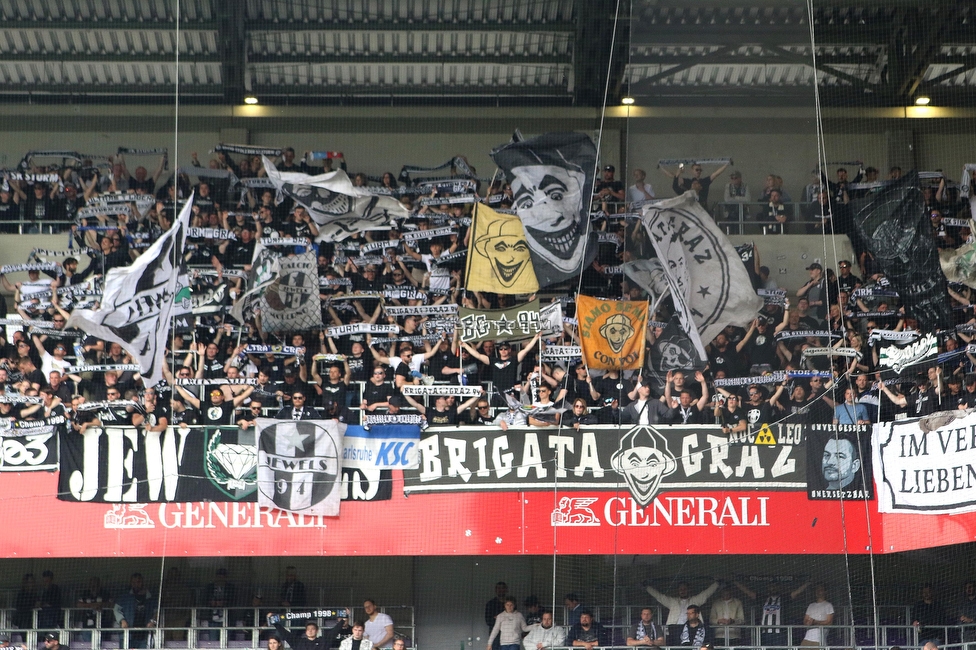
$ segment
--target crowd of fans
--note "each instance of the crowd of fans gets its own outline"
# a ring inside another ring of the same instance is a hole
[[[359,422],[362,414],[420,413],[430,425],[534,426],[645,423],[716,423],[737,434],[771,421],[861,423],[976,406],[976,356],[964,351],[973,334],[972,290],[952,284],[953,320],[962,327],[939,337],[947,361],[882,376],[875,330],[910,331],[918,328],[871,255],[852,237],[856,259],[840,261],[835,269],[809,264],[809,279],[796,293],[780,290],[753,244],[740,247],[744,265],[766,305],[747,328],[730,326],[707,344],[707,368],[655,374],[650,367],[622,373],[591,370],[574,359],[541,363],[547,345],[578,345],[571,298],[577,282],[543,289],[542,300],[562,300],[567,320],[562,332],[521,342],[499,340],[470,345],[434,319],[413,315],[390,317],[384,308],[454,303],[475,308],[511,307],[522,297],[464,291],[463,262],[437,264],[439,258],[466,247],[473,204],[389,173],[377,179],[352,174],[353,184],[398,197],[412,213],[387,230],[356,233],[344,241],[316,243],[324,326],[357,323],[396,324],[397,334],[327,336],[326,329],[267,336],[250,321],[240,324],[228,315],[232,302],[243,294],[257,239],[272,237],[315,238],[318,229],[306,210],[258,184],[235,183],[219,174],[230,171],[236,179],[260,179],[265,173],[259,157],[217,153],[194,183],[193,169],[204,169],[195,153],[191,165],[164,181],[165,155],[152,175],[140,165],[131,174],[121,154],[106,166],[31,167],[27,174],[58,174],[60,185],[5,178],[0,193],[0,226],[22,217],[40,230],[70,229],[79,254],[55,259],[59,267],[46,274],[31,270],[27,281],[1,283],[15,295],[12,312],[48,327],[8,327],[0,342],[1,419],[8,422],[66,416],[78,433],[100,423],[252,425],[255,415],[316,416]],[[210,308],[175,327],[167,355],[167,383],[148,388],[136,370],[86,370],[77,366],[118,366],[132,363],[120,346],[63,330],[72,308],[96,305],[99,277],[130,262],[172,223],[177,203],[194,192],[192,225],[205,234],[190,238],[185,257],[197,293],[212,297]],[[594,188],[593,224],[600,232],[598,256],[578,280],[583,294],[644,300],[647,294],[620,272],[620,263],[649,256],[648,236],[628,205],[657,196],[640,169],[628,189],[605,164]],[[878,171],[868,166],[851,179],[843,168],[832,181],[818,170],[802,193],[804,201],[819,209],[816,232],[850,233],[848,204],[859,191],[855,181],[873,182]],[[969,213],[954,187],[943,179],[923,192],[939,248],[959,246],[972,238],[967,226],[958,225]],[[417,398],[402,393],[404,384],[482,385],[481,396]],[[347,164],[340,154],[316,164],[287,147],[275,162],[279,171],[323,172]],[[148,197],[145,202],[133,199],[126,213],[77,216],[77,210],[115,191]],[[725,166],[708,175],[695,163],[690,180],[671,172],[674,192],[695,191],[703,203]],[[512,207],[511,187],[498,178],[477,187],[478,199],[502,210]],[[753,197],[735,170],[714,215],[721,220],[720,206]],[[771,174],[758,198],[773,206],[791,200],[779,177]],[[455,229],[450,236],[404,239],[403,233],[446,227]],[[249,353],[247,345],[290,345],[297,353]],[[653,320],[666,322],[671,305],[665,300]],[[846,350],[844,355],[806,354],[829,347]],[[172,386],[174,378],[204,380],[196,385]],[[109,402],[99,409],[78,408],[86,401]],[[64,217],[70,224],[45,226],[52,216]],[[646,332],[649,346],[662,330],[652,327]]]

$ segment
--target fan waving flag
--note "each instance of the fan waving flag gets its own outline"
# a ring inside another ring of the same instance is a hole
[[[193,199],[191,195],[172,227],[129,266],[110,269],[105,278],[103,294],[98,310],[75,309],[68,320],[66,327],[74,327],[103,340],[120,344],[139,365],[147,386],[152,386],[162,381],[165,352],[174,304],[184,289],[179,286],[180,267]]]
[[[592,192],[596,150],[592,141],[587,135],[569,132],[545,134],[531,139],[511,142],[492,150],[491,157],[505,173],[513,189],[514,207],[523,225],[537,278],[541,287],[565,281],[581,273],[597,254],[596,235],[590,228],[589,209]]]
[[[697,328],[702,342],[708,343],[729,324],[747,327],[763,304],[762,299],[756,295],[749,276],[732,244],[698,202],[694,194],[689,192],[674,198],[662,201],[644,207],[642,219],[666,276],[673,297],[681,296]]]
[[[269,178],[278,191],[305,208],[319,229],[318,241],[341,241],[358,232],[373,230],[389,230],[394,217],[408,217],[410,212],[396,199],[388,196],[374,196],[364,189],[355,187],[344,171],[340,170],[315,176],[292,172],[279,172],[268,158],[263,157],[264,167]]]
[[[346,425],[336,420],[281,420],[257,418],[255,428],[259,440],[258,455],[258,506],[273,508],[310,515],[339,516],[340,497],[341,461],[340,457]]]
[[[635,301],[613,301],[577,295],[577,317],[583,355],[586,365],[595,369],[637,369],[643,367],[645,346],[645,335],[648,317],[648,303]]]
[[[467,291],[483,291],[508,294],[525,294],[537,292],[539,287],[530,255],[530,251],[520,219],[513,215],[502,214],[476,202],[471,227],[470,248],[467,256],[466,287]]]

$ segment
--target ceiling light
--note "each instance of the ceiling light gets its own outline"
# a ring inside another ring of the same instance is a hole
[[[635,99],[632,97],[627,96],[629,97],[623,97],[621,100],[621,104],[626,105],[632,105],[635,103]]]
[[[915,100],[915,104],[919,106],[924,106],[929,104],[931,100],[928,96],[918,96]]]
[[[258,97],[251,95],[244,97],[244,103],[248,105],[255,105],[259,103]]]

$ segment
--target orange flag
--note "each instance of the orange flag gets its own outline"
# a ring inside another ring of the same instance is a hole
[[[577,294],[576,311],[584,361],[588,367],[598,369],[637,369],[643,367],[645,346],[645,333],[649,311],[647,302],[604,300]]]

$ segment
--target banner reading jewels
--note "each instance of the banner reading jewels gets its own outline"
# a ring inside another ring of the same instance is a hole
[[[561,489],[614,490],[629,488],[636,501],[646,506],[659,491],[682,489],[717,489],[807,490],[804,433],[796,428],[776,424],[771,429],[777,444],[730,444],[718,426],[636,426],[629,430],[612,427],[583,427],[578,431],[510,429],[506,431],[462,428],[446,432],[430,430],[419,442],[420,469],[404,471],[404,493],[486,490],[551,490],[555,484]]]
[[[942,412],[918,420],[889,422],[874,425],[872,447],[879,494],[879,513],[894,513],[953,514],[976,511],[976,413]]]

